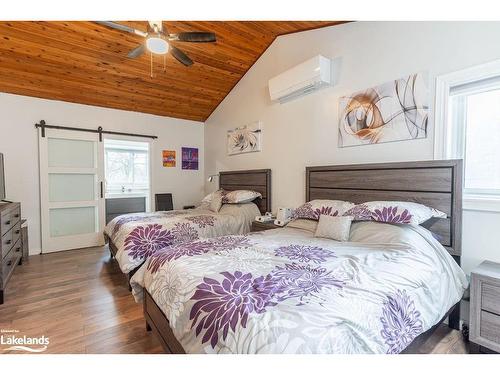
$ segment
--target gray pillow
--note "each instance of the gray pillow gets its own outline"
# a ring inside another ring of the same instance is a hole
[[[349,239],[350,229],[353,218],[352,216],[337,216],[321,215],[319,218],[318,225],[315,233],[315,237],[327,238],[339,241],[348,241]]]

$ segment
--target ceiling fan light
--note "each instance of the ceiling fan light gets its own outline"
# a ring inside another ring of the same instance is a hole
[[[164,54],[168,53],[169,47],[169,46],[168,42],[164,39],[160,37],[156,36],[151,36],[146,39],[146,46],[148,50],[152,53],[159,54]]]

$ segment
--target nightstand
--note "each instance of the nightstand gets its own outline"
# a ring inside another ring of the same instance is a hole
[[[471,353],[488,352],[492,351],[496,352],[500,352],[500,264],[488,261],[485,261],[471,272],[471,277],[470,318],[470,331]]]
[[[251,231],[254,232],[262,231],[272,229],[283,228],[279,226],[274,224],[273,222],[264,223],[264,222],[253,221],[252,224]]]

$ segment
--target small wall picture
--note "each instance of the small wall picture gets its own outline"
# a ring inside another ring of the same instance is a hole
[[[162,153],[163,166],[166,167],[175,167],[176,165],[176,151],[174,150],[163,150]]]
[[[233,155],[252,152],[257,152],[261,151],[261,139],[262,135],[261,124],[259,121],[237,128],[227,131],[227,151],[228,155]]]
[[[199,169],[198,152],[198,148],[196,148],[182,147],[182,169],[187,170],[197,170]]]
[[[338,143],[339,147],[344,147],[426,138],[427,134],[429,107],[428,77],[426,73],[416,73],[340,98],[339,113],[339,138]]]

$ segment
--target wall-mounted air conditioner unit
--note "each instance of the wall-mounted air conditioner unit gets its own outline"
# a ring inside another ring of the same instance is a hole
[[[269,88],[270,96],[272,101],[278,101],[282,103],[315,91],[331,84],[331,61],[323,56],[318,55],[296,66],[269,80]]]

